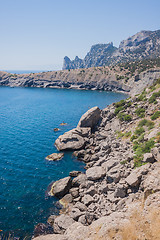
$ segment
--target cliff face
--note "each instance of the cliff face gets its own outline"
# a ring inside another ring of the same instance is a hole
[[[154,81],[160,77],[160,60],[156,59],[155,61],[136,62],[123,65],[122,64],[111,67],[100,67],[84,69],[75,69],[59,71],[54,71],[38,73],[22,74],[12,74],[4,72],[0,72],[0,86],[23,87],[30,87],[53,88],[63,88],[76,89],[97,90],[118,91],[122,91],[132,95],[136,94],[142,91],[146,87],[151,85]]]
[[[113,43],[105,44],[97,44],[92,46],[90,51],[87,54],[84,59],[81,59],[77,57],[72,61],[67,57],[64,58],[63,70],[64,69],[69,69],[84,68],[108,65],[112,64],[113,65],[120,62],[134,61],[151,58],[159,57],[160,53],[160,30],[156,30],[158,31],[142,31],[130,37],[126,40],[124,40],[120,43],[119,48],[113,47]]]

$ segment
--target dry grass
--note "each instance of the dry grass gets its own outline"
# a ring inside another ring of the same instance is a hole
[[[160,209],[156,210],[157,209],[152,209],[152,211],[144,217],[142,214],[142,211],[137,211],[132,215],[130,219],[130,223],[127,224],[123,227],[118,229],[112,229],[108,232],[107,236],[104,237],[103,240],[160,240]]]

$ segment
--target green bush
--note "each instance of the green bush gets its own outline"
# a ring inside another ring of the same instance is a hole
[[[160,111],[156,111],[151,117],[152,120],[154,120],[160,117]]]
[[[160,97],[160,91],[158,92],[154,92],[150,98],[149,99],[149,103],[157,103],[156,99],[159,97]]]
[[[124,121],[128,122],[132,120],[132,116],[130,115],[128,115],[124,113],[120,113],[119,112],[118,117],[120,120],[120,121]]]
[[[116,103],[115,104],[116,109],[117,108],[125,105],[125,100],[122,100],[120,101]]]
[[[140,107],[136,109],[136,112],[137,116],[141,117],[141,118],[145,116],[145,109],[141,107]]]
[[[120,111],[124,110],[124,106],[119,106],[121,107],[117,107],[115,110],[115,114],[117,115]]]
[[[143,127],[139,127],[141,128],[137,128],[134,133],[135,133],[136,136],[139,136],[146,131],[144,129]]]
[[[138,127],[147,126],[149,130],[153,128],[154,126],[154,122],[151,121],[146,119],[144,119],[140,121],[138,125]]]
[[[138,138],[137,137],[136,135],[132,135],[130,139],[132,141]]]

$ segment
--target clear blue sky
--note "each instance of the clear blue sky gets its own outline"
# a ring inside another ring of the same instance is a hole
[[[107,43],[113,41],[114,45],[118,46],[121,40],[125,39],[142,30],[155,30],[160,29],[160,0],[78,0],[0,0],[0,70],[14,69],[47,70],[61,69],[63,61],[63,57],[66,55],[72,59],[77,55],[82,58],[90,49],[91,45],[98,43]]]

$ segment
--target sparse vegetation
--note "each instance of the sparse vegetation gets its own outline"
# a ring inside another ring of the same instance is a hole
[[[145,115],[145,109],[141,107],[140,107],[136,109],[136,113],[138,117],[139,116],[141,118],[143,118]]]
[[[132,116],[128,114],[123,113],[119,113],[118,115],[118,119],[119,117],[120,121],[124,121],[128,122],[132,120]]]
[[[155,91],[149,99],[149,103],[153,103],[156,104],[157,102],[156,98],[157,99],[159,96],[160,98],[160,91],[156,92]]]
[[[140,121],[138,125],[140,127],[147,126],[149,131],[151,129],[154,127],[154,122],[151,121],[146,119],[144,119]]]
[[[160,117],[160,111],[156,111],[151,117],[151,120],[155,120]]]

